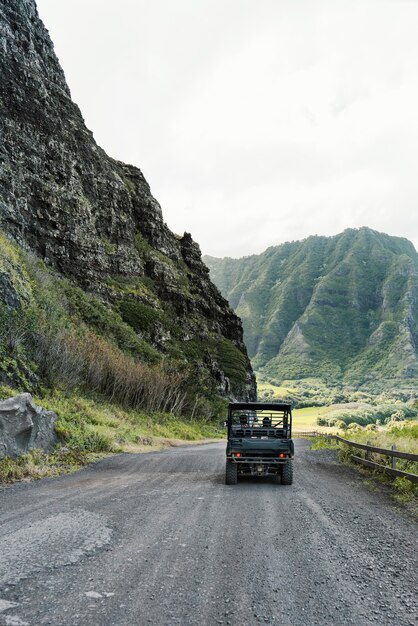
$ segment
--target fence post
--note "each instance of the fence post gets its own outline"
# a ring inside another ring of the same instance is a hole
[[[365,458],[368,460],[370,460],[370,451],[368,450],[366,450],[366,453]],[[371,445],[371,442],[369,441],[368,440],[366,445],[369,446]]]
[[[392,469],[396,469],[396,457],[392,456]],[[392,446],[392,451],[394,451],[396,450],[396,446],[394,443]]]

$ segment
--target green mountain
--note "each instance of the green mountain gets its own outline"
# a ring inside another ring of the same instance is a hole
[[[2,50],[0,57],[0,316],[0,381],[28,391],[46,386],[63,388],[78,387],[101,393],[128,406],[176,412],[183,407],[194,414],[212,414],[206,403],[221,396],[245,399],[255,397],[255,383],[243,340],[241,322],[211,281],[198,246],[188,233],[175,235],[164,222],[161,207],[151,193],[149,185],[138,168],[113,160],[98,146],[73,101],[47,31],[39,18],[34,0],[3,0],[0,7]]]
[[[311,377],[355,383],[386,379],[405,379],[418,377],[418,254],[408,240],[386,235],[367,228],[347,230],[334,237],[313,236],[301,241],[291,242],[267,249],[264,253],[239,259],[204,257],[212,278],[243,322],[246,343],[254,368],[275,381]]]

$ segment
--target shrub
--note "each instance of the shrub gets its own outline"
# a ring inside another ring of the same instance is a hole
[[[161,365],[152,367],[146,364],[136,361],[102,339],[88,332],[79,348],[85,361],[85,380],[89,388],[102,394],[111,400],[136,409],[176,413],[180,414],[187,396],[184,388],[185,376],[181,374],[166,372]]]
[[[393,481],[393,485],[396,490],[397,491],[402,494],[407,494],[414,493],[414,485],[411,481],[404,477],[398,477]]]
[[[395,499],[404,504],[412,500],[415,500],[418,495],[418,485],[412,483],[411,481],[404,477],[397,477],[393,482],[393,487],[395,491]]]
[[[1,306],[0,302],[0,342],[9,354],[15,355],[19,355],[19,350],[24,344],[33,331],[35,322],[32,316],[24,313],[22,310],[9,310]]]
[[[13,459],[8,456],[0,461],[0,482],[12,482],[23,479],[25,475],[25,472],[22,464]]]
[[[108,452],[113,451],[114,447],[110,437],[98,432],[91,431],[70,436],[67,441],[68,445],[72,450],[80,452]]]
[[[7,399],[16,395],[16,390],[6,385],[0,385],[0,400],[2,400]]]
[[[72,329],[52,335],[40,332],[36,338],[35,358],[39,366],[38,372],[44,382],[51,388],[57,387],[70,390],[78,387],[102,394],[110,400],[131,408],[153,411],[166,411],[180,414],[186,400],[185,381],[185,374],[168,372],[160,365],[153,366],[136,360],[92,332],[85,329],[78,333]]]
[[[125,300],[119,303],[119,308],[123,321],[130,325],[136,332],[143,332],[148,330],[155,322],[159,320],[160,316],[159,312],[156,309],[135,300]]]
[[[38,373],[44,383],[48,386],[52,388],[56,386],[68,389],[73,389],[82,383],[85,365],[85,361],[80,347],[75,337],[74,333],[70,330],[61,330],[56,333],[50,333],[41,331],[36,334],[36,336],[33,341],[33,357],[38,365]]]
[[[402,410],[398,410],[391,414],[390,418],[390,422],[399,422],[405,419],[405,412]]]
[[[356,422],[352,422],[347,426],[347,430],[354,432],[362,431],[362,427],[357,423]]]
[[[350,446],[342,444],[340,447],[338,454],[339,460],[344,463],[349,463],[351,462],[351,458],[353,454],[353,450]]]
[[[388,432],[396,436],[407,437],[413,439],[413,440],[418,439],[418,421],[407,420],[402,422],[394,422],[388,425]]]

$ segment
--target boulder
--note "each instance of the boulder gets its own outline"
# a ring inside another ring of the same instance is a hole
[[[35,405],[30,394],[25,393],[0,402],[0,459],[8,456],[15,457],[25,453],[34,448],[50,451],[58,441],[55,429],[56,416],[54,412],[46,410]]]

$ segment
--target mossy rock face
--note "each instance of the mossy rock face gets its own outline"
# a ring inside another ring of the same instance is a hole
[[[0,304],[10,310],[15,310],[20,308],[22,299],[26,304],[30,302],[32,295],[32,288],[29,277],[26,271],[21,250],[0,231]]]
[[[214,340],[212,346],[213,351],[221,367],[225,374],[233,383],[244,384],[247,378],[247,372],[245,355],[235,346],[229,342],[221,340],[218,341]]]
[[[32,292],[32,284],[23,260],[24,256],[17,246],[0,233],[0,383],[12,383],[17,390],[31,391],[37,383],[36,368],[31,358],[27,340],[33,332],[36,321],[33,309],[34,300]]]
[[[20,308],[20,299],[18,294],[15,288],[9,275],[5,272],[0,273],[0,302],[4,305],[5,309],[11,310],[15,310]]]
[[[156,287],[152,278],[144,275],[140,277],[113,276],[107,279],[106,284],[111,294],[113,294],[118,299],[126,296],[138,298],[151,304],[158,306],[158,298],[156,292]]]
[[[188,341],[183,343],[183,351],[186,355],[188,359],[198,363],[205,364],[214,372],[215,376],[220,377],[219,371],[228,379],[232,389],[238,389],[247,383],[248,373],[246,366],[246,357],[239,349],[230,342],[211,337],[200,341]]]

